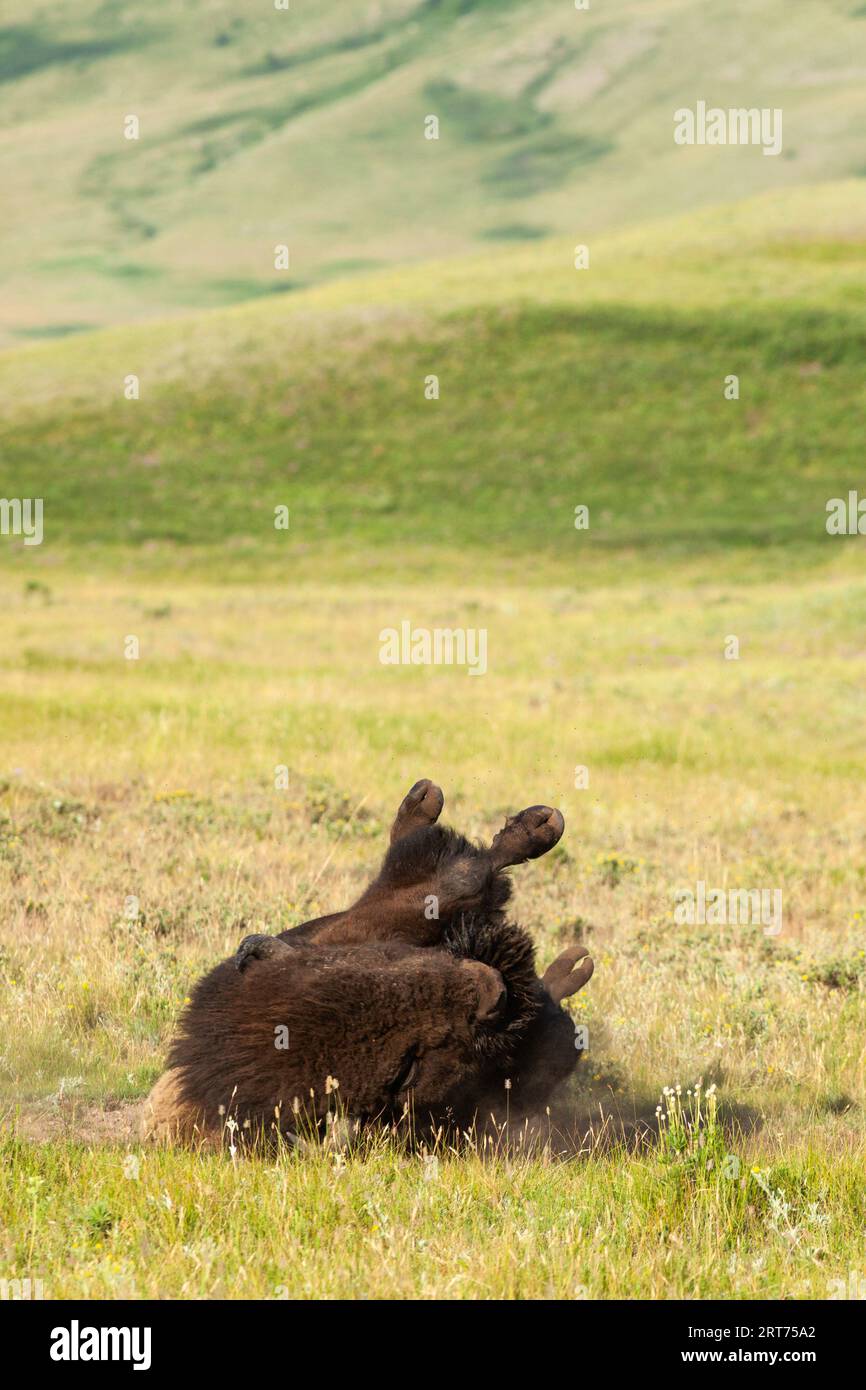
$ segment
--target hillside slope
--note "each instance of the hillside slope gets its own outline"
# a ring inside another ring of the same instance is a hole
[[[845,495],[862,477],[863,360],[866,349],[866,184],[852,183],[821,191],[794,192],[600,241],[589,271],[574,270],[569,245],[557,241],[500,253],[494,261],[457,261],[352,280],[292,297],[194,316],[186,321],[120,329],[0,355],[0,391],[9,404],[1,435],[5,495],[45,499],[45,543],[34,548],[8,537],[0,553],[4,564],[31,575],[58,563],[91,567],[104,559],[160,568],[203,564],[206,573],[241,578],[290,572],[293,580],[405,575],[406,556],[424,572],[596,581],[650,566],[707,564],[719,575],[859,562],[862,540],[826,536],[826,499]],[[590,529],[575,532],[575,506],[590,507]],[[278,505],[290,510],[289,531],[273,526]],[[124,381],[136,374],[141,398],[126,399]],[[739,377],[740,399],[725,399],[725,381]]]
[[[287,291],[355,271],[559,235],[581,241],[607,227],[824,179],[866,173],[866,7],[857,0],[743,0],[712,7],[699,0],[625,0],[579,12],[565,0],[385,0],[362,8],[348,0],[293,0],[290,11],[211,0],[154,0],[144,9],[111,0],[5,0],[0,38],[0,150],[4,195],[0,247],[3,281],[0,341],[14,341]],[[778,158],[764,158],[759,148],[678,148],[672,140],[674,110],[702,98],[711,103],[783,108],[785,148]],[[123,121],[131,113],[141,120],[138,141],[123,139]],[[274,271],[274,245],[290,246],[289,270]],[[424,117],[439,116],[439,140],[424,139]]]

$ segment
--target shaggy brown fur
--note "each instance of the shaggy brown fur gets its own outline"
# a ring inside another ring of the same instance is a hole
[[[297,1113],[319,1121],[335,1103],[330,1093],[335,1079],[354,1119],[399,1116],[412,1088],[416,1106],[425,1110],[445,1104],[480,1075],[506,992],[500,974],[484,964],[398,943],[338,947],[299,945],[282,947],[281,951],[241,974],[232,960],[219,966],[197,985],[168,1058],[174,1079],[169,1105],[179,1099],[185,1111],[185,1130],[194,1119],[205,1133],[220,1129],[226,1115],[258,1133],[276,1126],[284,1133],[298,1127]]]
[[[562,835],[562,815],[545,807],[533,807],[510,819],[487,850],[434,823],[444,804],[441,792],[427,780],[417,783],[404,800],[391,831],[391,847],[375,880],[352,908],[272,937],[246,937],[234,960],[219,965],[197,985],[168,1058],[170,1069],[149,1098],[144,1130],[152,1137],[216,1136],[230,1116],[244,1133],[296,1132],[299,1112],[315,1125],[333,1105],[333,1078],[343,1107],[354,1120],[396,1119],[409,1103],[419,1123],[468,1125],[477,1110],[501,1101],[505,1079],[512,1082],[516,1109],[539,1106],[575,1066],[574,1027],[559,1002],[588,981],[593,965],[581,947],[563,953],[540,981],[535,971],[533,944],[525,930],[504,920],[511,887],[503,868],[546,852]]]

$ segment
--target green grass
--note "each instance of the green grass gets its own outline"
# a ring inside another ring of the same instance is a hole
[[[46,1268],[45,1297],[357,1298],[362,1292],[385,1298],[538,1298],[826,1298],[835,1269],[846,1282],[852,1221],[865,1218],[860,1168],[845,1156],[829,1165],[806,1147],[773,1174],[691,1163],[687,1155],[664,1149],[636,1160],[612,1153],[565,1166],[519,1158],[496,1164],[480,1155],[403,1158],[375,1144],[356,1155],[309,1153],[264,1165],[164,1152],[107,1156],[64,1140],[43,1149],[13,1141],[4,1144],[3,1163],[12,1180],[1,1208],[15,1266]]]
[[[850,56],[861,50],[866,24],[851,0],[827,0],[821,7],[770,0],[709,6],[690,0],[629,0],[580,12],[561,0],[529,0],[476,4],[423,0],[382,0],[371,15],[346,0],[294,4],[289,12],[235,2],[211,8],[155,0],[140,14],[105,0],[6,0],[0,32],[0,142],[5,196],[0,251],[5,276],[0,341],[12,343],[52,324],[106,325],[242,300],[249,285],[273,281],[273,245],[288,242],[296,284],[320,283],[333,261],[414,262],[484,247],[497,228],[524,224],[575,240],[598,236],[604,229],[825,179],[862,178],[866,160],[863,83]],[[774,160],[754,149],[678,149],[672,141],[673,111],[700,98],[724,106],[782,107],[785,151]],[[136,262],[152,274],[147,294],[115,271],[117,262]],[[130,110],[142,120],[141,140],[125,141],[121,124]],[[424,140],[424,118],[440,117],[440,139]]]
[[[597,241],[588,273],[572,270],[573,240],[514,243],[472,259],[391,270],[188,318],[32,345],[1,356],[3,495],[44,497],[46,538],[38,548],[0,539],[0,894],[0,1099],[4,1116],[3,1278],[42,1278],[47,1296],[697,1297],[824,1298],[863,1266],[865,875],[863,867],[863,541],[826,536],[825,501],[862,487],[865,187],[851,181],[749,202]],[[142,1148],[135,1137],[139,1103],[161,1067],[174,1019],[192,982],[250,931],[279,929],[350,901],[375,867],[396,801],[420,774],[443,782],[447,817],[468,834],[489,837],[507,813],[538,800],[562,806],[567,835],[549,858],[515,872],[515,914],[534,933],[542,965],[576,938],[591,945],[597,973],[571,1007],[589,1029],[590,1051],[551,1111],[548,1152],[411,1156],[384,1144],[252,1160]],[[379,664],[379,631],[408,617],[415,625],[486,628],[489,674]],[[782,888],[784,931],[676,924],[674,892],[697,882]],[[718,1099],[691,1131],[665,1089],[701,1081]],[[127,373],[141,376],[141,400],[122,399]],[[590,505],[590,530],[574,531],[574,505]],[[273,530],[276,504],[291,507],[290,531]],[[723,398],[728,373],[740,375],[740,401]],[[440,376],[440,400],[423,399],[428,373]],[[128,635],[140,638],[140,659],[123,658]],[[740,639],[739,661],[723,658],[731,634]]]

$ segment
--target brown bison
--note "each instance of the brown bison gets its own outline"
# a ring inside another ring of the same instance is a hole
[[[559,841],[565,825],[560,812],[536,805],[509,819],[488,848],[477,847],[455,832],[436,824],[444,802],[440,789],[426,779],[415,784],[402,803],[391,831],[391,844],[378,875],[352,907],[273,936],[247,936],[234,958],[217,966],[196,986],[169,1053],[169,1069],[156,1085],[146,1104],[144,1131],[148,1137],[217,1138],[228,1124],[234,1135],[294,1137],[305,1123],[321,1127],[337,1096],[344,1114],[354,1121],[397,1121],[409,1111],[416,1127],[470,1124],[476,1115],[500,1104],[508,1080],[515,1113],[538,1109],[578,1062],[574,1026],[560,1002],[587,983],[594,966],[581,946],[564,951],[539,980],[530,936],[503,913],[512,888],[504,869],[545,853]]]

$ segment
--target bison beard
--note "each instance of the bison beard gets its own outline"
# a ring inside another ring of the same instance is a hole
[[[578,1062],[574,1026],[560,1002],[588,981],[593,964],[581,946],[564,951],[539,980],[533,944],[525,930],[504,918],[511,887],[504,868],[541,855],[558,842],[565,824],[559,812],[535,806],[509,819],[487,850],[436,824],[443,802],[441,791],[427,780],[415,784],[399,809],[381,872],[353,907],[274,936],[247,937],[232,960],[220,964],[197,984],[168,1055],[169,1068],[147,1099],[144,1136],[185,1140],[218,1138],[230,1120],[232,1132],[251,1139],[294,1136],[301,1126],[323,1127],[336,1090],[346,1116],[361,1123],[398,1121],[409,1109],[415,1135],[442,1126],[463,1128],[502,1103],[505,1080],[511,1082],[512,1116],[540,1108]],[[426,914],[430,901],[436,901],[439,917]]]

